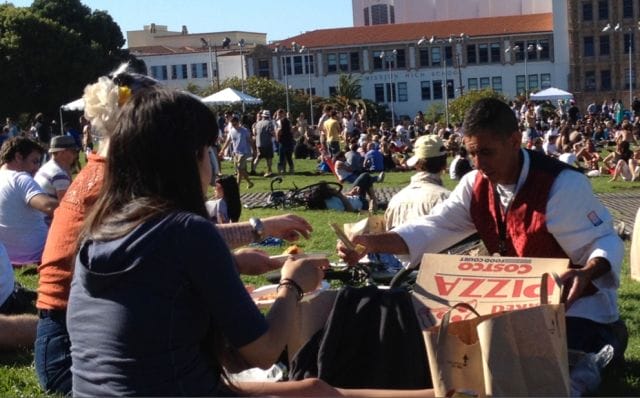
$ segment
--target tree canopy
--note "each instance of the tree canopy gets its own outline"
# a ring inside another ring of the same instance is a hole
[[[87,84],[113,69],[121,62],[131,58],[126,50],[122,50],[125,40],[119,27],[108,13],[99,10],[93,11],[78,0],[35,0],[30,7],[16,7],[9,3],[0,5],[0,83],[4,93],[0,98],[0,112],[6,115],[43,112],[50,117],[57,115],[57,109],[62,104],[79,97]]]

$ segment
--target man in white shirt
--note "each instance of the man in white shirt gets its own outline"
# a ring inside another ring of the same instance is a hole
[[[596,353],[607,344],[614,346],[614,359],[622,359],[626,345],[626,329],[618,313],[617,298],[624,247],[614,229],[611,215],[594,195],[589,181],[584,175],[556,160],[539,153],[521,149],[521,136],[515,116],[506,104],[496,99],[482,99],[474,104],[464,117],[465,145],[477,169],[464,176],[449,198],[428,215],[405,224],[385,234],[356,236],[352,241],[365,247],[365,252],[382,252],[398,254],[409,254],[412,265],[418,265],[423,254],[439,252],[473,233],[478,233],[489,252],[507,256],[530,257],[567,257],[573,265],[561,276],[568,294],[566,299],[568,348]],[[349,263],[355,263],[360,256],[356,251],[347,249],[339,242],[338,250],[341,257]]]
[[[44,193],[33,177],[40,166],[44,149],[36,142],[25,137],[14,137],[5,142],[0,151],[0,216],[0,240],[5,246],[11,263],[15,265],[31,264],[40,262],[48,230],[44,220],[45,215],[51,216],[59,201]]]
[[[35,176],[35,180],[48,195],[60,201],[71,183],[71,176],[72,166],[76,163],[79,149],[73,137],[69,136],[54,136],[51,140],[49,151],[51,155],[51,159],[40,168]]]

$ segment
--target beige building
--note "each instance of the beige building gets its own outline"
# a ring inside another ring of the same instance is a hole
[[[383,24],[395,24],[480,18],[548,13],[552,12],[552,0],[352,0],[354,26],[365,26]]]

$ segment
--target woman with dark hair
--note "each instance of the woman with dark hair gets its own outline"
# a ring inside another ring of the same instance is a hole
[[[278,119],[277,123],[278,127],[276,131],[276,140],[278,144],[278,150],[279,156],[278,169],[280,174],[284,174],[286,171],[286,165],[288,165],[289,170],[289,174],[294,174],[295,170],[292,156],[294,150],[295,142],[292,130],[292,126],[290,121],[286,116],[284,110],[280,109],[277,113]]]
[[[290,259],[284,264],[276,301],[266,319],[255,306],[239,278],[227,246],[207,217],[204,198],[211,176],[211,168],[207,153],[214,116],[201,102],[188,95],[159,88],[147,88],[134,95],[124,107],[110,140],[102,193],[84,225],[69,301],[67,324],[71,341],[73,388],[74,395],[228,395],[222,384],[222,357],[227,345],[233,347],[242,361],[252,366],[269,366],[277,360],[293,327],[295,303],[304,292],[312,290],[319,284],[327,260],[309,259]],[[175,162],[161,161],[170,158]]]
[[[209,200],[205,203],[209,218],[219,224],[234,222],[238,222],[242,209],[238,184],[234,176],[224,176],[217,179],[215,183],[215,191],[216,195],[214,199]]]

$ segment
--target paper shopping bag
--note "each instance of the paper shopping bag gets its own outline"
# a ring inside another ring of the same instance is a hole
[[[545,291],[541,296],[543,303],[537,307],[512,311],[482,321],[477,325],[477,329],[483,362],[485,392],[489,396],[568,396],[570,392],[570,381],[568,361],[564,304],[545,304],[547,295]],[[547,286],[545,273],[542,285]]]
[[[465,391],[481,397],[485,396],[484,380],[480,345],[476,329],[478,324],[497,315],[495,314],[481,316],[470,306],[464,303],[459,303],[452,307],[443,317],[441,324],[427,329],[424,333],[431,374],[435,395],[439,397],[450,396],[450,391]],[[478,317],[450,323],[451,312],[456,311],[458,307],[463,307],[479,316]]]
[[[379,215],[373,215],[354,223],[345,223],[343,227],[346,235],[351,239],[358,235],[367,234],[378,234],[386,232],[384,217]]]

